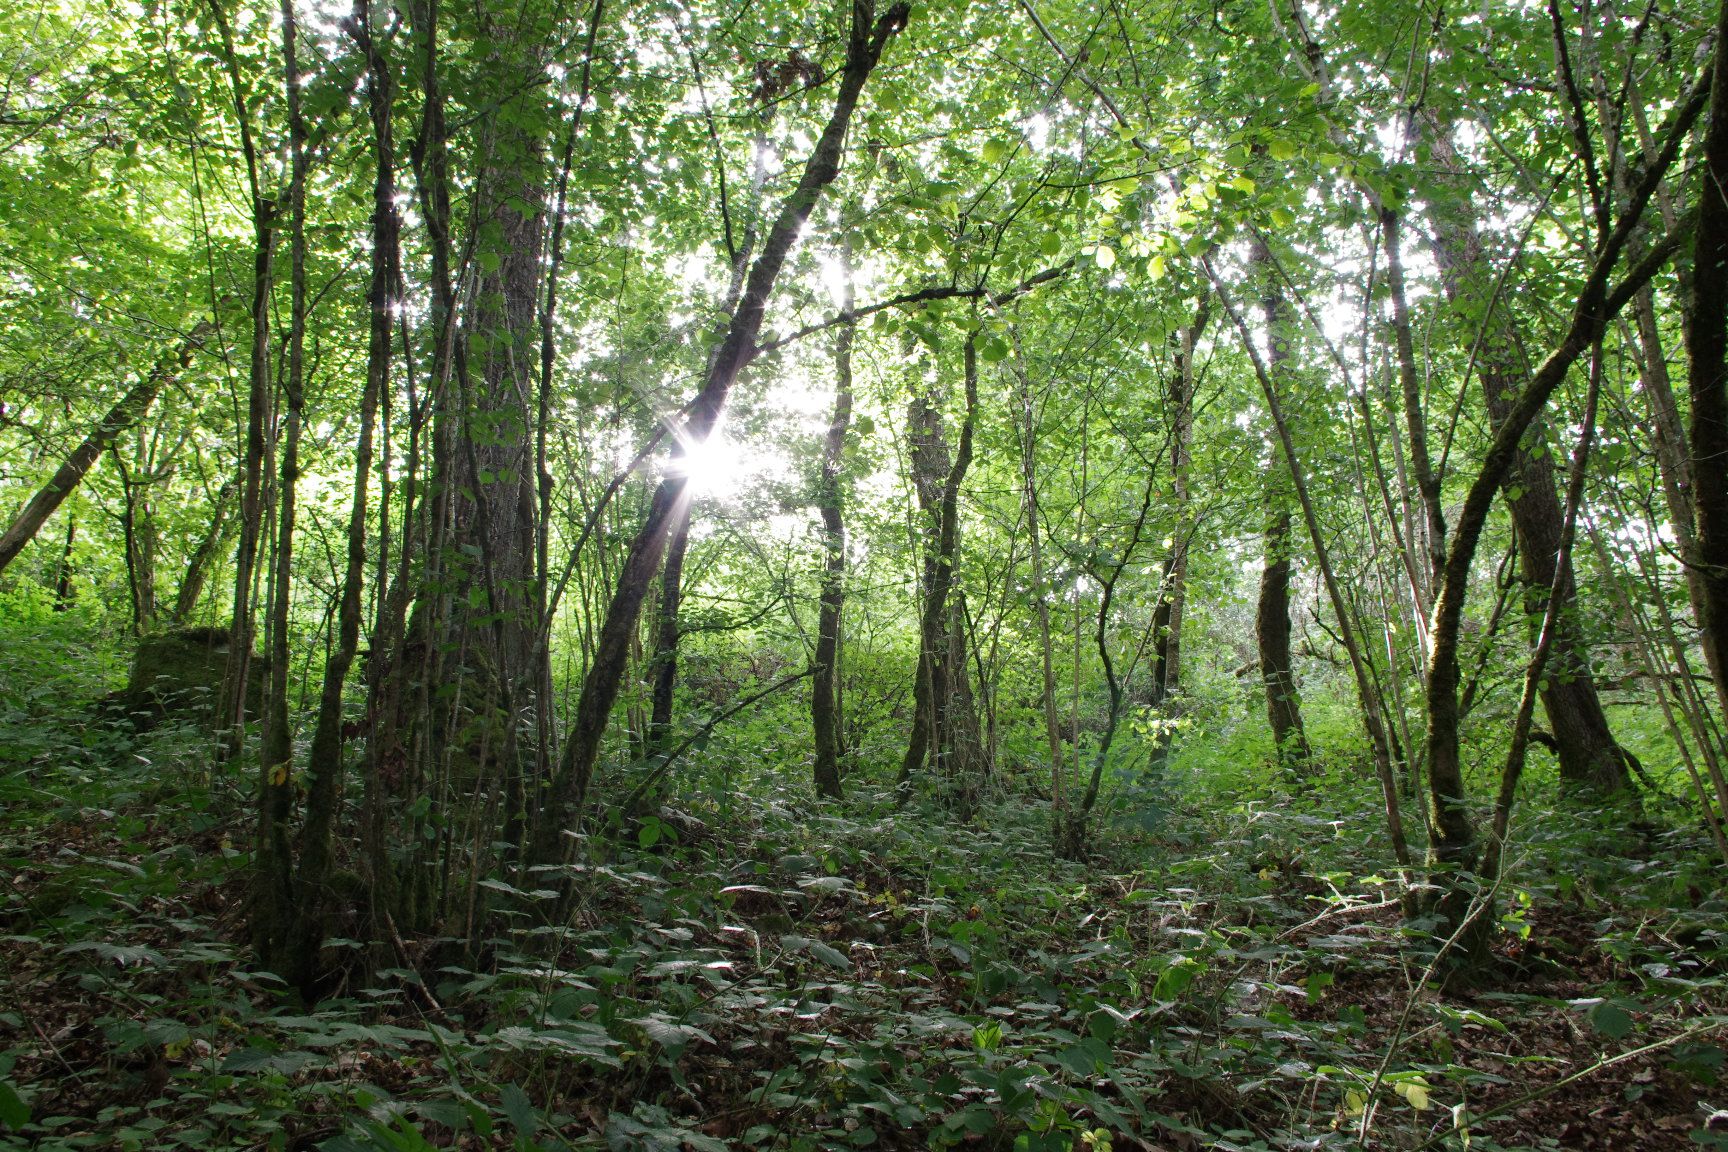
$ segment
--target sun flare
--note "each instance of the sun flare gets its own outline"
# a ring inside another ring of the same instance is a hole
[[[693,496],[726,499],[736,496],[740,490],[748,462],[744,451],[726,436],[723,429],[717,427],[708,437],[699,441],[693,440],[683,443],[683,455],[672,462],[671,469],[688,477],[690,491]]]

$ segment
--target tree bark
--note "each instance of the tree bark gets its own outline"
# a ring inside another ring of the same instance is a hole
[[[158,363],[148,374],[132,385],[58,467],[53,477],[34,495],[0,537],[0,573],[20,553],[59,506],[81,482],[98,459],[122,432],[136,424],[161,392],[185,369],[213,326],[207,319],[194,327],[175,351]]]
[[[691,503],[687,500],[669,539],[661,574],[660,600],[652,661],[651,711],[647,731],[646,748],[649,753],[662,750],[671,733],[677,676],[678,650],[682,634],[680,623],[683,570],[688,547],[691,522]]]
[[[969,333],[962,352],[966,410],[951,464],[938,412],[927,396],[914,396],[910,424],[914,476],[925,524],[923,604],[920,621],[920,658],[914,694],[915,706],[914,725],[897,783],[903,794],[928,759],[938,777],[944,777],[954,748],[949,713],[954,704],[952,677],[967,674],[963,664],[957,667],[951,661],[952,642],[949,633],[949,607],[958,555],[960,493],[972,459],[977,402],[976,331]]]
[[[393,83],[379,46],[374,42],[368,0],[359,0],[346,28],[366,58],[375,165],[370,280],[368,294],[370,320],[366,374],[362,395],[345,560],[334,643],[327,658],[308,758],[305,817],[297,837],[294,919],[286,950],[288,980],[310,1000],[318,981],[317,955],[324,942],[333,829],[341,799],[344,768],[342,727],[344,689],[358,650],[367,549],[367,510],[377,412],[381,398],[390,388],[392,343],[391,293],[396,281],[400,229],[395,200],[394,147],[391,114]]]
[[[1197,345],[1209,322],[1212,298],[1209,293],[1200,300],[1192,319],[1176,336],[1177,352],[1167,392],[1171,424],[1170,469],[1178,522],[1173,537],[1160,600],[1155,613],[1155,658],[1152,703],[1160,706],[1179,690],[1182,670],[1181,643],[1185,608],[1190,539],[1195,529],[1190,521],[1190,446],[1198,372],[1195,363]]]
[[[251,322],[245,443],[241,467],[242,490],[228,661],[215,718],[220,755],[230,758],[238,754],[242,743],[254,637],[254,589],[258,548],[263,529],[262,518],[267,425],[271,398],[270,315],[276,202],[263,194],[249,108],[231,28],[221,0],[210,0],[211,11],[219,30],[248,182],[253,234],[253,269],[249,314]]]
[[[1706,100],[1697,88],[1674,112],[1657,154],[1626,201],[1620,219],[1600,245],[1577,298],[1564,335],[1532,375],[1501,422],[1470,486],[1456,520],[1436,589],[1425,691],[1428,707],[1427,747],[1431,800],[1430,857],[1435,863],[1467,871],[1476,864],[1477,842],[1463,777],[1459,738],[1459,640],[1475,551],[1496,495],[1514,467],[1523,438],[1567,373],[1642,285],[1648,282],[1666,259],[1661,251],[1631,267],[1619,286],[1611,291],[1608,282],[1660,181],[1671,166]],[[1452,918],[1461,912],[1457,901],[1468,889],[1450,880],[1441,888],[1441,914]]]
[[[847,323],[837,329],[834,352],[836,381],[833,409],[824,442],[822,465],[816,496],[823,531],[824,565],[820,592],[816,647],[813,658],[812,723],[814,742],[814,786],[820,795],[835,799],[842,798],[839,758],[840,666],[839,662],[846,561],[846,541],[842,479],[845,442],[851,419],[853,401],[852,358],[855,324]],[[841,306],[844,311],[853,308],[850,262],[843,254],[845,278]]]
[[[1258,591],[1255,632],[1267,711],[1280,767],[1291,774],[1303,775],[1312,757],[1302,719],[1299,693],[1292,666],[1289,591],[1291,573],[1290,542],[1291,517],[1284,488],[1289,469],[1273,467],[1268,474],[1265,495],[1268,506],[1263,567]],[[1265,241],[1256,237],[1249,261],[1262,276],[1260,305],[1267,343],[1266,368],[1272,387],[1281,386],[1290,354],[1291,310],[1277,279]]]
[[[1689,559],[1697,576],[1691,583],[1705,656],[1724,715],[1728,717],[1728,4],[1719,9],[1708,127],[1705,133],[1693,267],[1691,323],[1688,332],[1690,421],[1689,447],[1694,506],[1695,557]]]
[[[1541,697],[1556,743],[1562,781],[1610,792],[1626,789],[1631,784],[1626,755],[1614,739],[1598,695],[1575,609],[1575,579],[1569,568],[1557,568],[1562,520],[1545,422],[1538,417],[1529,429],[1504,482],[1504,495],[1519,541],[1527,616],[1540,620],[1550,588],[1558,588],[1561,601],[1549,657],[1551,672],[1543,681]],[[1478,357],[1478,375],[1493,428],[1497,431],[1509,419],[1521,385],[1512,333],[1486,286],[1490,282],[1479,232],[1461,186],[1461,174],[1446,125],[1435,124],[1429,135],[1433,153],[1454,186],[1458,202],[1438,213],[1434,241],[1448,301],[1471,309],[1485,326]]]
[[[304,418],[304,350],[307,307],[305,213],[306,179],[306,126],[301,114],[301,74],[298,62],[298,33],[292,0],[280,0],[281,28],[290,158],[288,201],[290,237],[290,305],[285,392],[286,406],[278,488],[277,540],[267,636],[270,660],[264,703],[260,763],[259,822],[252,932],[254,943],[267,965],[285,960],[291,926],[296,914],[289,822],[293,803],[293,732],[288,701],[291,654],[292,563],[296,528],[299,450]]]
[[[229,506],[234,494],[234,484],[228,481],[220,489],[212,506],[210,527],[190,556],[178,589],[171,618],[176,626],[183,626],[190,620],[198,605],[213,561],[220,547],[227,525]]]
[[[1268,493],[1271,508],[1264,537],[1264,560],[1257,599],[1255,634],[1268,718],[1281,768],[1300,775],[1311,758],[1300,707],[1300,698],[1292,667],[1289,606],[1291,514],[1278,494]]]

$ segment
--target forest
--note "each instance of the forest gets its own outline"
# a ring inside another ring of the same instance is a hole
[[[1728,5],[1671,0],[203,0],[0,0],[0,1149],[600,1149],[639,1152],[1723,1149],[1728,1137]]]

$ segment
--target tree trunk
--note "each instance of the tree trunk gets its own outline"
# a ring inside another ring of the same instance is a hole
[[[1264,539],[1264,559],[1257,600],[1255,632],[1268,717],[1281,767],[1293,773],[1303,773],[1311,757],[1300,710],[1300,699],[1292,668],[1289,606],[1291,514],[1278,495],[1268,494],[1273,503]]]
[[[953,704],[953,677],[967,675],[963,664],[955,667],[950,660],[949,607],[958,555],[960,493],[972,459],[977,403],[976,330],[969,333],[962,352],[966,410],[953,460],[950,465],[939,414],[926,397],[914,397],[911,424],[914,474],[925,522],[924,597],[920,625],[920,671],[914,699],[920,704],[898,782],[903,794],[928,755],[939,779],[947,776],[954,747],[949,715]]]
[[[1021,460],[1023,500],[1029,535],[1030,591],[1035,607],[1039,629],[1042,681],[1041,701],[1050,760],[1052,808],[1059,812],[1065,803],[1062,791],[1063,757],[1057,707],[1053,657],[1054,651],[1049,605],[1049,592],[1042,557],[1042,528],[1036,478],[1038,420],[1031,381],[1025,366],[1017,329],[1013,332],[1014,368],[1019,384],[1023,426]]]
[[[290,234],[290,308],[285,389],[286,406],[279,478],[275,565],[267,635],[270,660],[264,703],[260,764],[260,810],[252,936],[266,965],[287,959],[286,946],[296,912],[289,824],[294,796],[292,777],[293,733],[288,700],[291,659],[292,558],[297,516],[297,489],[300,441],[304,420],[304,350],[307,308],[305,214],[306,178],[306,129],[300,103],[302,79],[298,63],[297,27],[292,0],[281,0],[282,41],[291,169],[288,199]]]
[[[69,610],[75,600],[73,551],[76,539],[76,516],[69,515],[67,519],[67,529],[61,557],[58,567],[55,590],[54,609],[57,613]]]
[[[833,408],[824,443],[822,467],[816,497],[823,530],[824,564],[820,594],[816,646],[813,659],[812,722],[814,741],[814,785],[820,795],[838,800],[843,795],[839,769],[840,645],[844,591],[846,541],[842,484],[845,441],[851,419],[853,400],[852,357],[855,323],[841,325],[834,344],[836,382]],[[845,259],[842,310],[849,311],[853,306],[850,261]]]
[[[1690,558],[1698,577],[1691,583],[1704,653],[1724,715],[1728,717],[1728,2],[1719,11],[1708,127],[1705,135],[1694,258],[1691,325],[1688,332],[1690,420],[1689,444],[1694,503],[1695,557]]]
[[[914,683],[912,724],[897,783],[904,791],[928,761],[940,754],[940,739],[937,720],[938,701],[947,694],[943,674],[948,643],[946,635],[946,600],[951,569],[945,573],[942,563],[942,496],[946,477],[952,466],[938,407],[922,391],[915,391],[907,411],[910,470],[918,505],[918,547],[921,553],[920,608],[918,624],[919,651]],[[940,595],[941,603],[932,603],[932,596]]]
[[[121,528],[134,635],[143,636],[152,629],[156,615],[155,574],[156,530],[149,492],[155,478],[147,450],[141,436],[134,459],[142,475],[126,464],[117,450],[110,452],[120,477],[122,490]]]
[[[219,490],[211,510],[211,521],[209,529],[201,539],[188,560],[186,570],[178,588],[171,618],[176,626],[185,626],[195,612],[215,557],[225,533],[229,506],[234,494],[234,484],[228,481]]]
[[[1543,681],[1541,697],[1556,743],[1562,781],[1610,792],[1631,787],[1627,758],[1614,739],[1597,692],[1574,605],[1575,583],[1572,571],[1556,569],[1562,521],[1545,421],[1536,419],[1526,434],[1504,483],[1504,494],[1518,538],[1527,616],[1540,620],[1550,587],[1560,589],[1561,601],[1549,657],[1551,672]],[[1429,142],[1459,201],[1438,214],[1435,245],[1448,301],[1466,305],[1485,318],[1478,373],[1492,427],[1497,431],[1510,417],[1521,384],[1511,327],[1487,286],[1492,283],[1474,216],[1464,195],[1461,176],[1447,126],[1435,124]]]
[[[1476,865],[1477,842],[1463,778],[1459,726],[1459,639],[1476,548],[1496,495],[1513,468],[1526,432],[1576,361],[1594,343],[1634,293],[1654,275],[1660,264],[1647,258],[1631,269],[1618,287],[1610,291],[1609,280],[1651,198],[1705,103],[1696,90],[1674,113],[1659,149],[1626,202],[1619,221],[1601,243],[1581,288],[1563,337],[1532,375],[1497,429],[1452,527],[1451,538],[1436,588],[1425,690],[1428,708],[1427,750],[1431,799],[1430,855],[1433,862],[1467,871]],[[1460,900],[1468,897],[1468,888],[1450,880],[1441,888],[1440,915],[1454,920],[1462,911]]]
[[[1371,668],[1359,643],[1351,611],[1330,560],[1330,549],[1307,485],[1304,471],[1273,375],[1255,349],[1246,320],[1233,303],[1226,288],[1203,257],[1202,264],[1217,296],[1238,332],[1265,399],[1294,492],[1351,669],[1363,723],[1370,742],[1376,775],[1380,784],[1394,857],[1401,866],[1408,866],[1411,861],[1396,784],[1393,746],[1384,721],[1382,702],[1374,686]]]
[[[287,979],[310,1000],[318,982],[317,958],[324,940],[329,900],[327,888],[332,854],[332,832],[343,792],[343,697],[347,678],[358,651],[367,547],[367,509],[377,411],[381,398],[391,386],[391,295],[396,279],[399,239],[391,116],[392,88],[390,73],[373,38],[368,5],[362,0],[346,28],[367,59],[368,99],[373,131],[376,169],[373,200],[371,270],[368,297],[370,320],[366,374],[362,395],[345,563],[334,643],[327,658],[308,760],[305,818],[298,835],[293,926],[286,945]]]
[[[738,375],[754,354],[768,300],[792,247],[821,194],[839,173],[847,131],[865,83],[891,37],[903,27],[909,10],[899,3],[877,18],[872,0],[853,0],[849,48],[832,113],[794,191],[786,198],[753,266],[730,325],[685,423],[684,434],[698,443],[711,434]],[[687,500],[687,477],[666,476],[656,488],[645,521],[633,539],[618,576],[576,709],[576,716],[536,824],[527,859],[529,864],[550,863],[563,854],[562,830],[580,815],[611,711],[621,685],[631,637],[635,634],[643,602],[680,506]]]
[[[1266,491],[1268,517],[1264,540],[1264,563],[1258,592],[1255,631],[1267,711],[1281,769],[1299,775],[1306,771],[1311,755],[1301,715],[1300,698],[1292,666],[1289,604],[1291,515],[1284,490],[1289,470],[1275,467],[1269,471]],[[1259,269],[1262,278],[1260,303],[1267,344],[1266,368],[1273,387],[1282,386],[1290,353],[1291,310],[1271,266],[1271,255],[1264,241],[1256,237],[1250,263]]]
[[[652,662],[651,711],[647,730],[646,749],[650,754],[663,750],[671,732],[677,673],[678,649],[682,634],[679,621],[684,563],[688,548],[691,519],[690,503],[686,501],[668,543],[661,575],[660,601]]]
[[[242,491],[230,635],[230,653],[215,718],[219,751],[225,758],[237,755],[242,744],[254,635],[253,599],[258,548],[263,529],[263,498],[267,424],[271,398],[270,313],[276,202],[263,194],[248,99],[228,18],[220,0],[210,0],[211,12],[219,30],[247,175],[253,236],[253,270],[249,314],[251,323],[245,444],[241,468]]]
[[[185,338],[177,350],[158,363],[145,377],[133,384],[61,464],[50,481],[32,497],[0,538],[0,573],[11,563],[71,492],[77,487],[100,456],[120,434],[138,422],[163,388],[172,383],[189,364],[213,324],[202,320]]]
[[[1185,609],[1190,540],[1195,526],[1189,523],[1191,498],[1189,473],[1194,401],[1197,383],[1196,348],[1210,318],[1211,294],[1201,298],[1191,321],[1176,335],[1177,353],[1167,392],[1171,426],[1170,469],[1178,522],[1173,537],[1155,620],[1155,659],[1152,696],[1153,705],[1163,705],[1181,687],[1181,639]]]

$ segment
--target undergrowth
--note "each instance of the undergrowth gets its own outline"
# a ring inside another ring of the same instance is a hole
[[[1486,984],[1448,986],[1423,923],[1404,917],[1369,784],[1342,765],[1310,792],[1277,796],[1178,770],[1121,792],[1085,866],[1052,859],[1048,807],[1004,788],[964,822],[935,804],[906,808],[856,782],[845,806],[818,806],[791,790],[695,790],[621,839],[590,841],[581,864],[516,883],[484,881],[502,926],[480,955],[459,954],[451,940],[402,940],[383,962],[338,936],[328,959],[352,975],[310,1007],[248,961],[243,929],[249,840],[248,779],[215,765],[199,732],[165,727],[143,738],[13,687],[4,690],[0,1033],[0,1148],[50,1149],[601,1147],[630,1152],[928,1147],[1039,1150],[1728,1146],[1709,1123],[1722,1072],[1724,906],[1706,844],[1678,813],[1594,814],[1527,798],[1513,867],[1495,902],[1497,975]],[[28,661],[67,656],[80,639],[47,631]],[[112,680],[112,670],[84,668],[78,688],[87,701]]]

